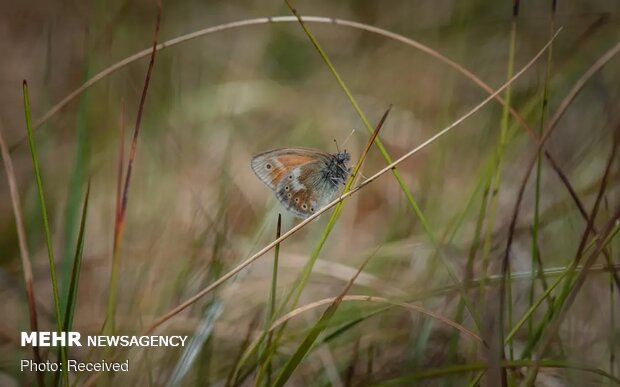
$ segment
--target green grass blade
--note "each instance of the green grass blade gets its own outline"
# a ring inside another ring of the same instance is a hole
[[[539,253],[539,244],[538,240],[540,223],[540,196],[542,168],[542,157],[543,153],[541,149],[538,154],[538,158],[536,167],[534,208],[531,252],[532,256],[531,262],[532,268],[532,277],[530,285],[529,297],[530,307],[533,303],[535,288],[535,282],[536,276],[534,267],[543,265]],[[539,136],[542,136],[548,111],[548,103],[553,53],[553,46],[550,45],[547,57],[546,71],[543,89],[543,97],[541,109],[539,128]],[[553,7],[550,19],[549,33],[552,34],[555,27],[555,7]],[[533,330],[534,319],[530,319],[528,323],[528,338]],[[541,273],[542,276],[541,281],[544,285],[544,273]]]
[[[267,332],[272,323],[275,321],[276,311],[277,282],[279,261],[280,244],[278,243],[274,249],[274,260],[272,274],[271,284],[268,302],[269,306],[265,320],[265,324],[264,331]],[[266,386],[271,384],[272,369],[271,364],[271,356],[266,353],[260,357],[265,360],[262,364],[258,373],[257,376],[255,385],[260,386],[263,378],[266,374]],[[267,341],[265,347],[266,352],[270,353],[272,340],[273,336],[273,332],[269,332],[267,336]],[[278,214],[278,217],[276,227],[276,240],[281,236],[281,214]]]
[[[362,322],[367,320],[372,317],[391,309],[395,306],[391,305],[389,306],[382,307],[365,315],[344,323],[340,326],[336,328],[330,333],[324,337],[321,343],[327,343],[337,338]]]
[[[353,277],[349,281],[341,292],[328,307],[322,315],[318,322],[312,327],[310,331],[283,368],[272,386],[281,387],[286,383],[294,371],[312,348],[315,342],[318,337],[328,325],[329,321],[335,313],[343,299],[372,256],[371,254],[359,268]]]
[[[65,310],[63,324],[63,331],[67,332],[71,330],[77,302],[77,297],[79,285],[79,281],[83,252],[85,229],[90,191],[90,183],[89,181],[83,204],[80,223],[72,268],[69,279],[69,284],[67,287],[67,299],[64,306]],[[56,374],[56,380],[54,384],[58,385],[58,374]]]
[[[90,192],[90,183],[89,181],[83,205],[77,242],[71,274],[65,311],[63,327],[64,331],[71,331],[77,301],[77,297],[81,265],[83,256],[84,239]]]
[[[483,250],[483,261],[482,278],[486,279],[487,273],[487,269],[486,265],[488,260],[487,242],[490,242],[490,237],[493,230],[493,225],[495,218],[495,214],[502,171],[502,163],[508,139],[509,121],[510,116],[509,111],[512,94],[512,88],[510,85],[505,92],[505,97],[506,105],[503,105],[501,123],[500,142],[498,145],[498,156],[496,174],[491,194],[492,198],[487,225],[487,238]],[[503,275],[503,280],[500,285],[500,302],[498,330],[499,339],[499,343],[503,343],[503,338],[505,329],[504,314],[505,305],[507,310],[507,325],[510,330],[512,323],[513,315],[512,304],[513,306],[512,296],[511,265],[509,260],[504,260],[502,273]],[[514,72],[514,65],[516,45],[516,38],[518,7],[514,7],[512,20],[509,47],[509,53],[507,73],[507,79],[511,78]],[[508,374],[505,368],[500,368],[500,378],[502,386],[507,386],[509,382],[508,378]],[[504,346],[499,345],[498,362],[504,361],[506,357]],[[509,353],[508,357],[511,361],[514,357],[513,341],[508,340]]]
[[[79,220],[79,208],[80,198],[85,181],[87,160],[89,154],[87,137],[88,133],[87,112],[84,110],[88,109],[88,94],[83,94],[78,103],[78,114],[76,126],[77,140],[72,172],[68,186],[67,203],[64,213],[64,226],[63,249],[60,263],[61,279],[60,287],[61,295],[61,309],[66,309],[66,303],[69,299],[68,292],[73,273],[70,264],[71,255],[76,239],[76,232]],[[89,73],[87,69],[84,79],[88,79]]]
[[[23,98],[26,124],[28,136],[28,140],[34,171],[43,224],[48,255],[48,259],[54,304],[54,309],[58,333],[62,332],[62,319],[56,274],[54,255],[47,211],[37,151],[33,136],[28,88],[27,82],[23,80]],[[66,347],[59,347],[59,356],[62,362],[66,363],[67,358]],[[69,386],[69,381],[66,367],[62,368],[65,385]]]
[[[486,229],[481,258],[482,264],[481,272],[482,278],[479,304],[483,305],[486,294],[484,291],[486,287],[485,281],[488,274],[489,258],[491,247],[499,195],[503,167],[504,155],[508,140],[509,118],[509,107],[511,102],[512,92],[512,84],[505,89],[504,98],[507,104],[503,106],[500,124],[500,133],[496,148],[495,166],[490,189],[489,207],[486,213]],[[509,79],[513,76],[516,44],[516,20],[513,16],[511,27],[506,78]],[[502,287],[500,302],[498,329],[498,333],[501,341],[503,336],[504,328],[504,287]],[[501,345],[496,355],[500,361],[505,359],[505,350]],[[509,325],[512,318],[512,303],[509,299],[506,303],[509,317]],[[500,369],[502,381],[502,385],[506,385],[506,380],[507,376],[504,369]],[[505,268],[507,276],[509,277],[510,266],[508,263]],[[509,352],[512,353],[512,341],[510,341]]]

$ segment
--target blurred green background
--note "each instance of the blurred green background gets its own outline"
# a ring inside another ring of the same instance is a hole
[[[277,213],[283,213],[283,231],[297,223],[248,167],[252,155],[277,147],[302,146],[333,152],[355,128],[345,147],[356,161],[369,136],[348,99],[296,21],[230,28],[158,51],[146,100],[132,179],[120,257],[116,331],[127,334],[140,332],[160,315],[189,298],[274,238]],[[494,100],[443,138],[398,166],[429,227],[425,229],[393,176],[388,173],[345,202],[343,212],[320,255],[299,305],[338,295],[365,257],[374,256],[349,294],[368,294],[421,305],[490,339],[497,333],[497,281],[467,292],[483,322],[480,332],[467,312],[459,313],[461,297],[441,264],[428,230],[435,236],[440,251],[462,279],[470,260],[473,279],[500,274],[512,211],[529,158],[537,152],[534,141],[510,116],[505,146],[499,145],[503,107]],[[512,85],[510,102],[536,133],[541,129],[542,90],[549,89],[545,123],[586,70],[620,40],[620,3],[612,0],[558,1],[555,14],[550,1],[523,1],[515,19],[511,1],[298,1],[293,4],[301,14],[351,20],[384,29],[418,41],[462,65],[495,89],[507,80],[512,31],[514,27],[514,68],[517,72],[549,41],[551,25],[564,28],[553,44],[551,63],[546,54]],[[34,121],[93,75],[152,44],[157,6],[154,1],[1,1],[0,9],[0,129],[11,149],[26,225],[41,330],[54,330],[55,321],[45,243],[23,112],[22,79],[28,80]],[[149,57],[136,61],[97,82],[35,131],[62,295],[66,293],[87,180],[92,186],[74,329],[86,334],[97,334],[105,321],[112,257],[121,111],[124,104],[125,152],[129,148]],[[392,110],[379,137],[394,160],[426,140],[483,100],[489,94],[457,71],[429,55],[393,39],[344,26],[308,22],[308,26],[374,126],[390,103]],[[453,365],[491,361],[487,349],[448,326],[418,313],[394,308],[359,322],[325,344],[315,347],[297,369],[286,385],[369,385]],[[273,253],[268,253],[239,275],[167,323],[159,332],[197,336],[200,327],[213,323],[213,331],[184,357],[182,349],[137,349],[122,357],[131,359],[132,372],[110,376],[121,385],[225,385],[247,336],[259,337],[268,303]],[[571,264],[587,225],[558,177],[544,160],[540,172],[540,211],[535,211],[535,170],[526,187],[511,252],[513,314],[515,322],[544,290],[543,281],[529,281],[535,254],[550,273]],[[588,211],[592,209],[619,124],[620,61],[614,57],[583,86],[562,117],[546,146]],[[545,356],[619,374],[618,292],[607,270],[588,277]],[[35,374],[19,372],[18,359],[31,357],[31,349],[19,347],[18,332],[27,330],[29,317],[11,201],[4,168],[0,174],[0,385],[35,384]],[[181,1],[163,1],[160,42],[216,25],[265,16],[292,15],[283,1]],[[290,291],[329,219],[325,214],[281,245],[278,298]],[[273,359],[274,374],[284,364],[322,312],[323,306],[294,318],[286,328]],[[613,385],[613,380],[569,369],[542,369],[535,385]],[[601,208],[594,222],[601,230],[618,206],[618,162],[613,160]],[[375,304],[354,301],[341,304],[326,333],[379,309]],[[515,360],[545,314],[546,301],[513,340]],[[467,385],[476,372],[419,381],[423,385]],[[368,177],[387,164],[375,147],[364,164],[363,174]],[[244,364],[240,385],[251,385],[256,379],[251,360]],[[615,271],[619,266],[617,237],[607,247]],[[492,176],[498,176],[495,205],[485,194]],[[71,358],[99,358],[84,348],[71,348]],[[533,218],[540,218],[536,249],[532,249]],[[516,384],[528,371],[518,367],[509,377]],[[480,383],[492,386],[495,380],[489,373]]]

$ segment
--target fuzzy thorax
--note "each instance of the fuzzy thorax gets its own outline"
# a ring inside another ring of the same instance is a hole
[[[350,160],[350,155],[345,151],[332,155],[330,157],[325,169],[325,179],[331,182],[336,186],[340,185],[340,184],[344,185],[350,173],[350,168],[347,167],[347,164]]]

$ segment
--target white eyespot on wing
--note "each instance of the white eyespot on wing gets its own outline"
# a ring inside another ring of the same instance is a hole
[[[294,179],[288,179],[288,175],[280,182],[275,190],[276,197],[283,206],[297,217],[304,219],[314,213],[318,208],[318,204],[316,198],[316,193],[307,189],[304,185]]]

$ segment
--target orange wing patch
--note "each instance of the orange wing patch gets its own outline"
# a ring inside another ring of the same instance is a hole
[[[251,166],[256,175],[268,186],[273,190],[275,190],[279,182],[293,169],[301,165],[320,160],[325,155],[321,151],[303,148],[286,148],[284,149],[278,149],[262,153],[254,157],[251,162]]]
[[[272,159],[274,166],[278,166],[273,169],[271,176],[271,183],[275,187],[281,180],[287,174],[297,167],[311,162],[316,161],[316,158],[310,157],[306,155],[295,155],[291,154],[289,155],[283,155],[277,156]]]

